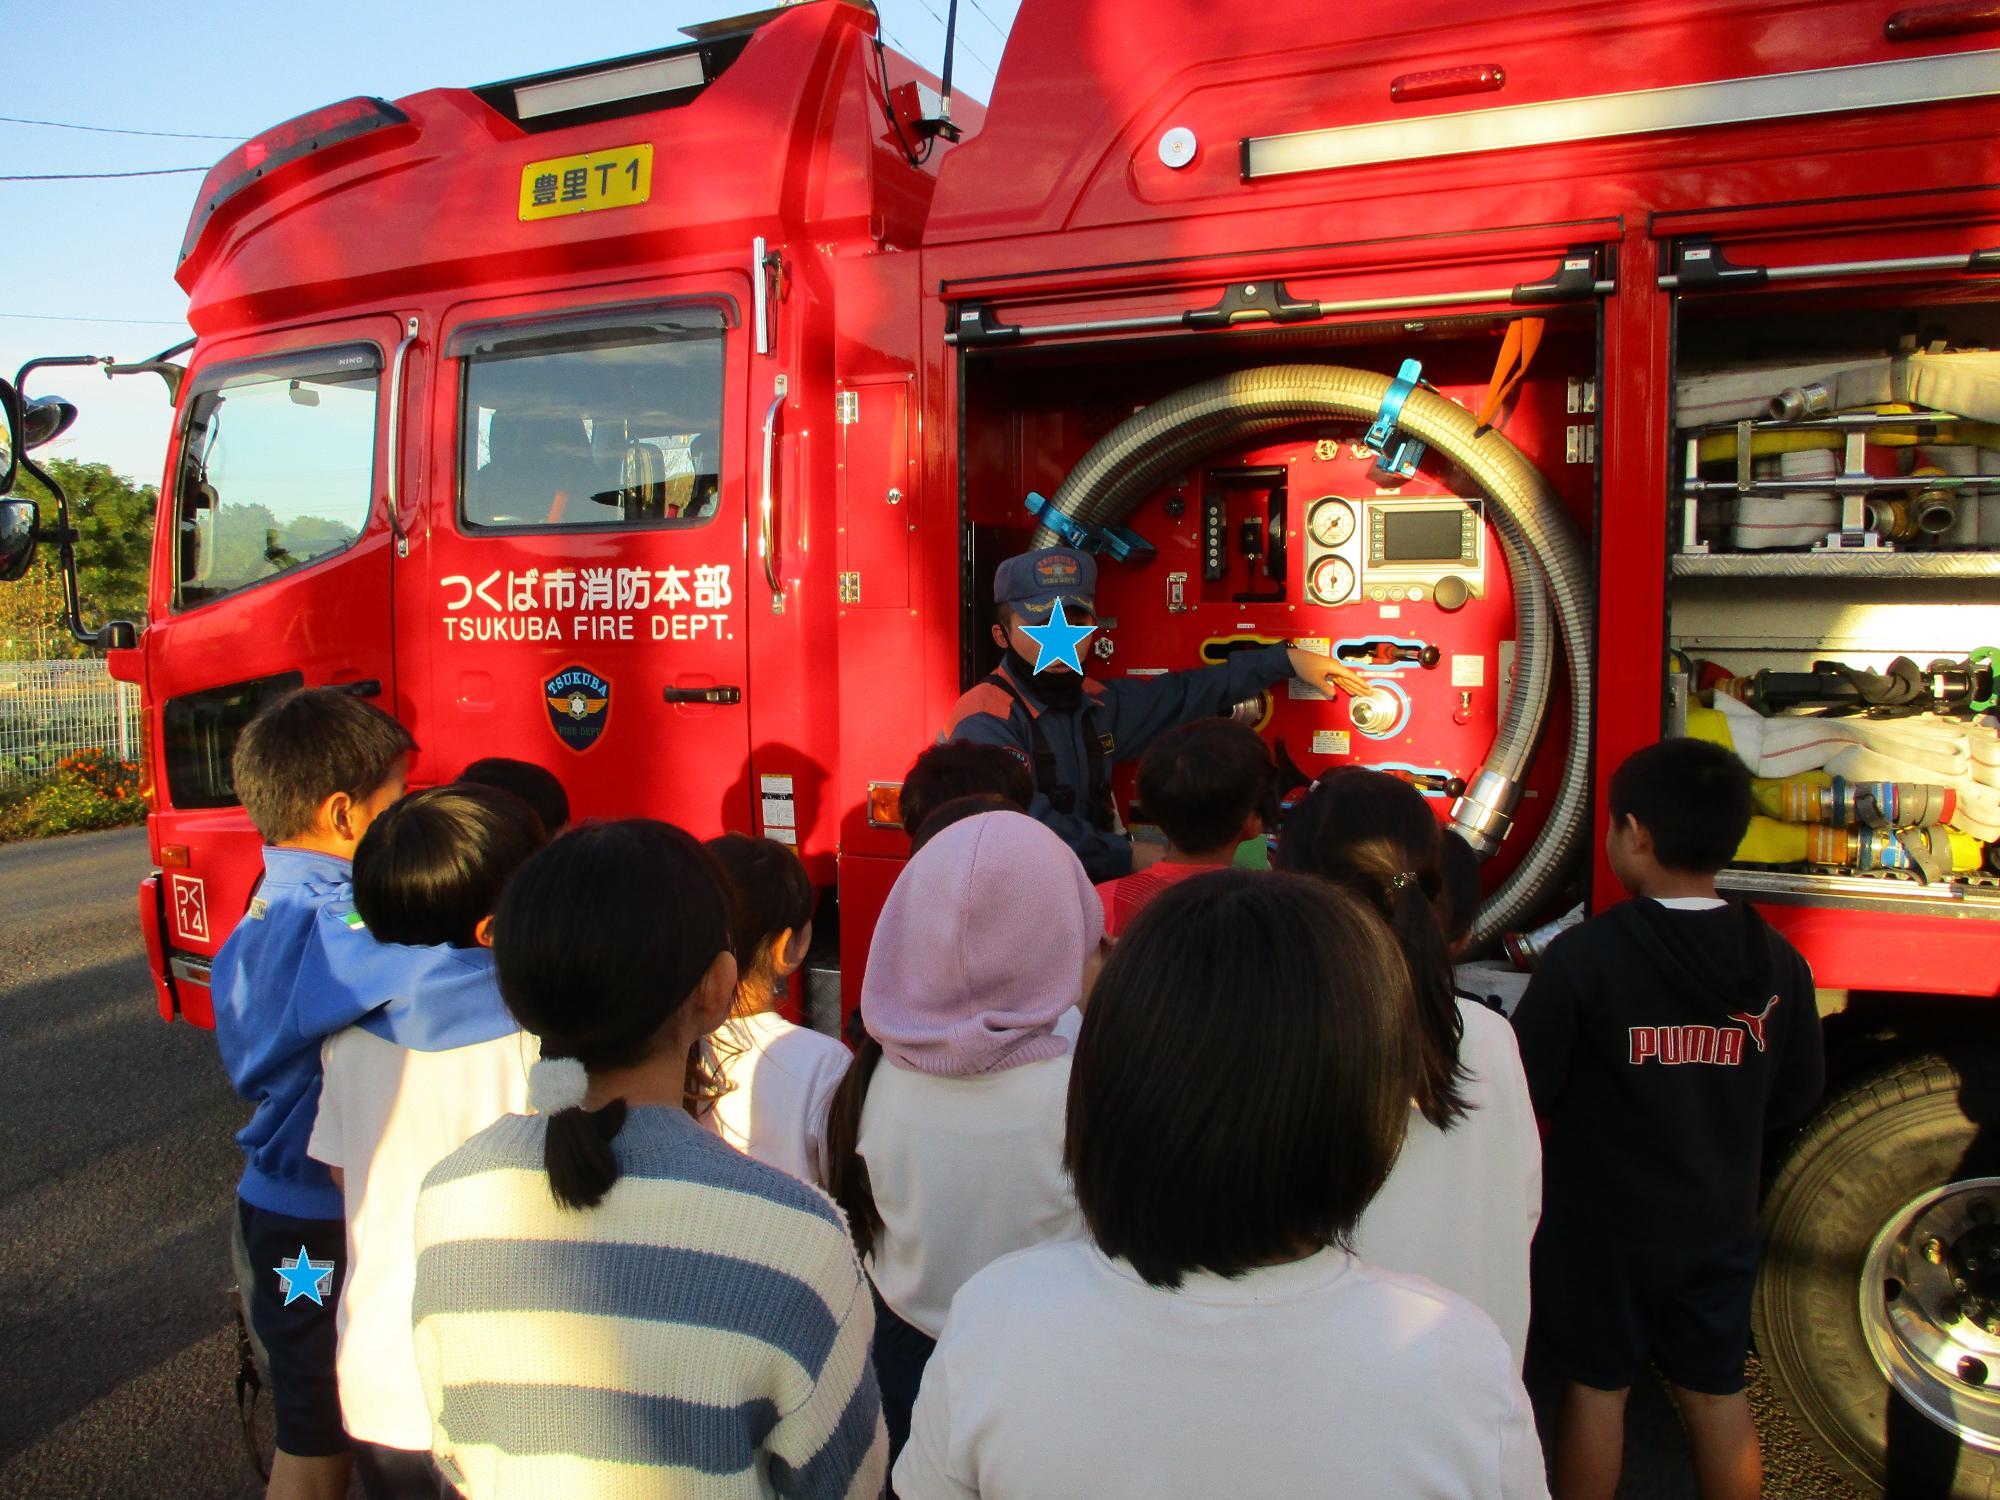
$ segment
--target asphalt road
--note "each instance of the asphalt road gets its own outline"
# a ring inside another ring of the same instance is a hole
[[[165,1495],[214,1500],[240,1500],[260,1494],[235,1420],[226,1233],[239,1159],[232,1137],[244,1114],[219,1066],[210,1034],[159,1019],[136,925],[135,885],[149,866],[143,832],[122,830],[0,848],[0,1495],[36,1498]]]
[[[134,888],[148,867],[143,833],[131,830],[0,847],[0,1497],[97,1497],[169,1494],[189,1500],[249,1500],[259,1494],[236,1422],[226,1234],[239,1161],[231,1136],[246,1114],[223,1077],[209,1033],[159,1021],[137,931]],[[1624,1500],[1681,1500],[1694,1494],[1683,1435],[1660,1392],[1642,1387],[1631,1404]],[[1760,1403],[1772,1500],[1834,1500],[1845,1493],[1766,1396]]]

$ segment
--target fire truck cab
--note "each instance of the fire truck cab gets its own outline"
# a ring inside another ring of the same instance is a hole
[[[2000,772],[1993,680],[2000,621],[2000,23],[1991,6],[1839,0],[1623,5],[1577,0],[1474,16],[1431,0],[1361,15],[1310,4],[1024,0],[990,102],[943,128],[935,81],[881,46],[865,5],[819,0],[695,30],[688,45],[487,86],[333,105],[239,147],[204,182],[181,258],[196,339],[179,392],[144,631],[113,668],[143,686],[156,874],[140,900],[164,1015],[209,1021],[205,975],[257,872],[257,840],[228,786],[234,737],[262,703],[296,685],[341,684],[397,713],[421,744],[412,782],[433,785],[489,753],[549,764],[584,817],[640,814],[791,842],[827,895],[817,967],[852,1006],[873,921],[907,854],[895,786],[992,658],[990,580],[998,559],[1058,540],[1100,553],[1095,676],[1183,670],[1276,639],[1317,644],[1369,673],[1370,693],[1336,703],[1293,683],[1246,710],[1303,780],[1350,763],[1406,776],[1487,859],[1481,939],[1619,897],[1601,848],[1603,777],[1664,732],[1724,739],[1759,771],[1761,821],[1723,881],[1785,931],[1815,967],[1836,1079],[1772,1184],[1758,1334],[1767,1368],[1819,1447],[1862,1481],[1927,1464],[1973,1496],[2000,1479],[2000,1284],[1988,1270],[2000,1184],[1985,1126],[2000,1080]]]

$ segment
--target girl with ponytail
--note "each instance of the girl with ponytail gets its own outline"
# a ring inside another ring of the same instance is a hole
[[[1529,1306],[1529,1247],[1540,1212],[1540,1143],[1517,1045],[1506,1019],[1455,996],[1440,824],[1421,794],[1404,780],[1360,767],[1345,767],[1321,778],[1288,818],[1281,833],[1276,862],[1283,869],[1321,877],[1358,897],[1387,923],[1409,968],[1415,1002],[1409,1019],[1419,1057],[1411,1126],[1396,1166],[1355,1232],[1354,1249],[1361,1258],[1394,1270],[1414,1272],[1466,1297],[1492,1316],[1512,1347],[1518,1367],[1524,1353]]]
[[[780,1496],[876,1494],[887,1466],[879,1399],[869,1360],[873,1307],[839,1213],[819,1191],[732,1148],[692,1119],[690,1051],[729,1016],[737,985],[729,896],[716,861],[689,834],[661,822],[637,820],[581,826],[550,845],[513,876],[493,921],[499,988],[512,1015],[542,1043],[529,1083],[532,1115],[505,1117],[446,1159],[427,1177],[416,1215],[415,1337],[438,1466],[468,1500],[532,1490],[584,1494],[629,1490],[635,1465],[654,1465],[679,1494],[721,1496],[772,1486]]]

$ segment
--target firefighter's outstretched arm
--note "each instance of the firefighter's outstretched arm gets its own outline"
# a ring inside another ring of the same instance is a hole
[[[1235,703],[1296,676],[1331,696],[1336,692],[1367,693],[1367,679],[1329,655],[1278,644],[1238,652],[1219,665],[1148,677],[1127,677],[1109,683],[1101,707],[1109,716],[1108,730],[1115,736],[1117,760],[1137,757],[1164,731],[1192,719],[1222,715]]]
[[[1132,873],[1134,857],[1131,843],[1125,836],[1096,828],[1081,814],[1056,810],[1045,793],[1037,789],[1028,812],[1058,835],[1077,856],[1093,884],[1113,879]],[[1014,723],[987,712],[973,712],[957,720],[949,731],[948,738],[998,746],[1021,758],[1033,770],[1033,752]]]

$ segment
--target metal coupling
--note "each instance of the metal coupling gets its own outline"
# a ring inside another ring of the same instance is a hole
[[[1834,408],[1830,391],[1823,384],[1811,383],[1802,386],[1787,388],[1769,401],[1769,413],[1772,418],[1783,420],[1799,420],[1829,415]]]
[[[1452,807],[1451,825],[1482,859],[1498,852],[1511,826],[1512,810],[1519,800],[1521,789],[1518,783],[1489,769],[1481,769]]]

